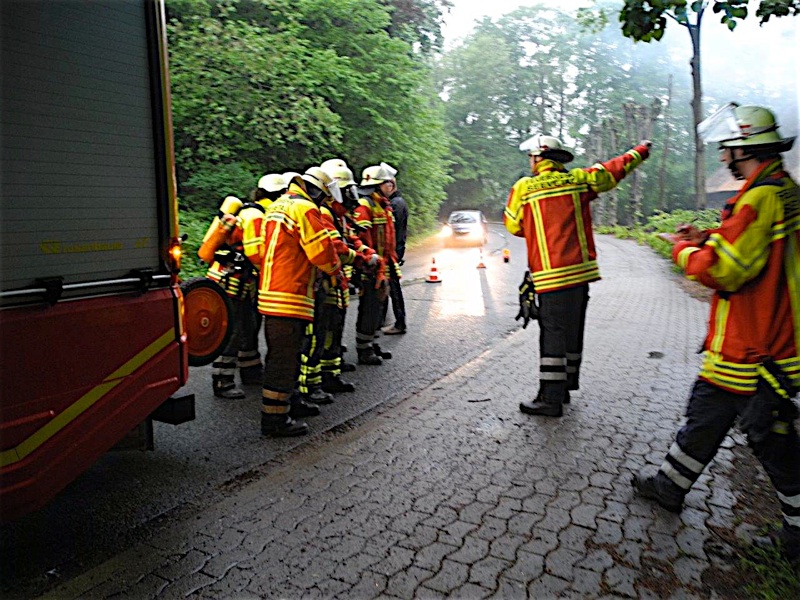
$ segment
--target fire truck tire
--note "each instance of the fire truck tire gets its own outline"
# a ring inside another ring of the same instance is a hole
[[[181,283],[181,290],[184,297],[185,321],[189,356],[187,361],[190,366],[203,366],[209,364],[220,355],[228,342],[232,333],[231,322],[232,307],[231,302],[222,287],[215,282],[205,277],[197,277]]]

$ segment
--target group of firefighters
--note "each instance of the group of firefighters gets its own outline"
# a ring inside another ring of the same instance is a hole
[[[261,433],[274,438],[308,434],[308,425],[299,419],[320,414],[319,405],[333,403],[333,394],[355,391],[353,384],[342,379],[341,372],[355,370],[356,366],[343,360],[343,330],[351,289],[359,292],[356,327],[356,347],[358,364],[376,366],[392,356],[373,341],[385,318],[390,294],[396,322],[383,330],[388,334],[404,334],[406,328],[394,211],[391,198],[395,198],[401,225],[401,253],[405,242],[405,205],[396,188],[397,171],[385,162],[365,168],[359,185],[344,159],[330,159],[303,172],[271,173],[262,177],[247,202],[230,195],[224,200],[197,254],[210,265],[206,276],[220,284],[231,301],[231,335],[221,355],[213,362],[213,390],[216,397],[230,399],[245,398],[245,392],[235,384],[237,369],[243,384],[262,384]],[[259,351],[259,334],[263,320],[267,350],[263,364]]]
[[[762,107],[730,104],[700,125],[698,131],[707,143],[719,143],[720,158],[744,185],[725,207],[720,227],[703,232],[688,224],[664,238],[674,244],[673,259],[690,277],[715,290],[703,366],[688,403],[687,420],[656,474],[637,474],[631,483],[638,494],[678,513],[685,497],[737,419],[776,488],[783,514],[783,528],[774,539],[761,540],[764,545],[777,545],[786,557],[800,564],[800,443],[794,424],[798,411],[792,400],[800,385],[800,195],[780,156],[791,148],[795,138],[781,138],[773,113]],[[390,196],[396,192],[395,170],[385,163],[365,168],[358,186],[344,160],[332,159],[305,172],[265,175],[249,204],[227,197],[213,226],[229,243],[216,251],[208,276],[221,283],[235,301],[234,320],[240,324],[214,368],[214,394],[226,398],[244,397],[233,381],[237,366],[245,383],[262,382],[261,432],[276,437],[306,434],[309,426],[294,419],[319,414],[319,405],[332,401],[331,393],[353,391],[353,385],[341,379],[341,372],[356,367],[342,361],[342,330],[351,287],[359,290],[356,343],[359,364],[377,365],[390,356],[372,340],[384,317],[390,288],[399,290],[400,274]],[[530,158],[532,175],[515,182],[503,215],[509,233],[526,238],[529,271],[520,289],[520,318],[539,320],[539,390],[534,398],[521,400],[520,411],[533,416],[561,417],[572,391],[578,391],[589,283],[600,279],[592,232],[590,202],[616,185],[649,157],[652,144],[646,139],[619,156],[584,169],[564,167],[575,158],[557,137],[537,135],[520,145]],[[250,308],[257,287],[257,310],[263,318],[268,350],[262,370],[258,347],[258,315]],[[396,313],[397,321],[386,333],[404,333],[405,319]]]

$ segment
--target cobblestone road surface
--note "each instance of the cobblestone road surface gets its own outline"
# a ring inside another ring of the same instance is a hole
[[[687,507],[678,517],[631,496],[630,476],[644,465],[659,465],[671,443],[700,360],[695,353],[704,334],[707,305],[683,292],[665,261],[632,243],[603,237],[599,243],[602,281],[591,286],[582,386],[560,420],[526,416],[518,411],[518,402],[535,394],[538,359],[536,324],[512,334],[496,347],[420,393],[383,408],[369,418],[298,451],[240,484],[226,500],[181,516],[151,539],[50,592],[56,598],[435,598],[447,596],[459,598],[681,598],[702,597],[701,576],[715,561],[703,549],[712,524],[732,526],[734,498],[727,478],[732,454],[730,441],[687,497]]]

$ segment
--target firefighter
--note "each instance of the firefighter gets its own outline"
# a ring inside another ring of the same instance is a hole
[[[373,276],[365,273],[362,277],[356,326],[356,346],[359,364],[372,365],[381,365],[383,358],[391,358],[391,353],[382,351],[373,340],[382,317],[381,304],[388,296],[388,286],[387,282],[389,270],[395,268],[397,260],[395,249],[395,233],[391,205],[389,199],[381,192],[380,185],[396,176],[396,170],[384,163],[363,169],[360,187],[361,197],[357,206],[353,211],[353,219],[359,230],[358,235],[364,244],[376,251],[383,259],[377,274]]]
[[[563,411],[562,404],[569,402],[569,391],[579,389],[579,371],[582,357],[585,317],[589,296],[589,283],[600,279],[592,230],[590,203],[599,193],[612,189],[649,155],[650,142],[642,142],[621,156],[591,167],[567,170],[564,166],[575,158],[557,137],[536,135],[521,144],[520,149],[529,153],[532,176],[517,180],[510,192],[504,214],[504,225],[511,234],[525,238],[528,252],[528,263],[539,302],[540,350],[539,390],[534,399],[520,402],[520,410],[526,414],[560,417]]]
[[[771,540],[759,540],[778,545],[787,559],[800,563],[800,446],[794,424],[799,412],[791,400],[800,384],[800,190],[785,169],[780,155],[791,148],[795,138],[781,139],[774,115],[767,108],[729,104],[698,126],[698,133],[705,143],[718,142],[722,161],[743,184],[741,190],[724,206],[720,227],[704,232],[693,226],[680,226],[677,233],[664,237],[673,243],[672,257],[689,277],[714,290],[701,370],[689,398],[685,422],[655,475],[636,474],[632,482],[637,493],[676,513],[682,510],[684,497],[715,454],[738,416],[740,427],[776,489],[783,516],[783,529]]]
[[[242,345],[238,351],[237,364],[241,380],[244,385],[260,385],[263,379],[263,367],[258,347],[261,316],[257,309],[255,289],[257,285],[258,274],[257,269],[253,272],[252,291],[248,299],[248,306],[243,309],[243,334]],[[283,175],[274,173],[265,175],[259,179],[257,186],[251,195],[251,200],[244,204],[238,215],[238,225],[241,230],[242,239],[254,239],[260,230],[264,215],[274,201],[286,191],[287,187]],[[247,254],[243,244],[243,253]]]
[[[292,417],[305,413],[296,411],[293,398],[299,363],[299,355],[306,326],[314,317],[313,289],[320,271],[330,276],[337,276],[342,268],[328,233],[322,221],[318,206],[334,182],[322,172],[321,176],[291,174],[287,192],[273,203],[264,216],[260,232],[255,240],[245,239],[249,259],[260,268],[258,295],[258,310],[264,317],[264,328],[267,346],[262,393],[261,430],[264,436],[281,437],[304,435],[308,432],[307,424]]]
[[[223,202],[205,237],[199,253],[204,260],[208,259],[210,264],[206,277],[218,283],[225,291],[231,302],[232,311],[230,319],[232,333],[226,346],[219,357],[212,364],[212,388],[215,396],[226,399],[240,399],[245,397],[245,392],[235,384],[235,374],[238,365],[242,384],[257,383],[263,375],[257,340],[257,332],[253,335],[253,328],[258,326],[252,309],[255,293],[255,277],[253,265],[246,259],[242,242],[243,236],[241,214],[247,212],[246,205],[237,197],[228,195]]]
[[[323,376],[322,359],[328,333],[336,329],[339,316],[339,310],[344,304],[344,295],[347,288],[347,280],[342,270],[335,278],[322,273],[314,284],[314,321],[307,325],[302,346],[298,378],[298,389],[300,397],[311,412],[315,406],[318,415],[318,405],[334,403],[332,392],[323,390]],[[330,173],[321,167],[310,167],[302,177],[310,177],[325,183],[325,194],[320,197],[319,208],[322,222],[329,234],[335,251],[343,265],[352,264],[355,252],[349,249],[337,233],[333,220],[334,205],[342,205],[341,189]],[[338,392],[354,391],[354,386],[341,381]]]
[[[360,273],[374,274],[380,262],[380,258],[375,251],[367,246],[355,235],[346,218],[347,213],[357,207],[359,196],[352,172],[343,159],[329,159],[321,165],[337,182],[342,194],[342,202],[328,200],[328,210],[321,210],[322,214],[343,264],[343,270],[348,284],[355,268]],[[347,392],[355,390],[353,384],[340,378],[344,362],[342,356],[342,338],[347,309],[349,305],[349,284],[340,288],[334,288],[325,299],[324,310],[326,317],[323,321],[326,325],[322,346],[321,364],[322,387],[323,391],[333,393]]]

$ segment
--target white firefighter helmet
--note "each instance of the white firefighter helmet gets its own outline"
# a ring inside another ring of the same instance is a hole
[[[755,147],[773,149],[778,153],[790,150],[796,138],[781,138],[778,132],[778,127],[774,114],[768,109],[754,105],[746,106],[739,106],[735,103],[728,103],[699,124],[697,128],[698,134],[704,143],[712,143],[717,142],[722,147],[728,148],[741,147]]]
[[[331,174],[335,169],[347,168],[347,164],[343,159],[337,158],[333,158],[325,161],[321,163],[320,167]]]
[[[301,177],[305,181],[313,185],[338,202],[342,202],[342,198],[341,191],[336,180],[326,171],[320,167],[312,166],[307,169]]]
[[[367,167],[362,171],[362,177],[361,186],[367,186],[378,185],[388,181],[394,181],[398,171],[385,162],[381,162],[380,164]]]
[[[302,177],[300,173],[291,171],[288,171],[282,174],[287,187],[292,183],[297,183],[303,187],[304,187]]]
[[[283,174],[275,173],[271,173],[260,178],[258,182],[258,188],[262,189],[268,192],[278,192],[284,190],[288,187],[288,182]]]
[[[337,181],[339,188],[345,188],[356,185],[353,173],[346,165],[343,161],[336,161],[341,164],[329,164],[326,168],[325,163],[331,163],[334,161],[326,161],[322,167],[328,173]]]
[[[566,163],[571,162],[574,158],[573,153],[566,149],[563,144],[557,137],[537,134],[520,144],[519,148],[530,156],[539,156],[562,163]]]

